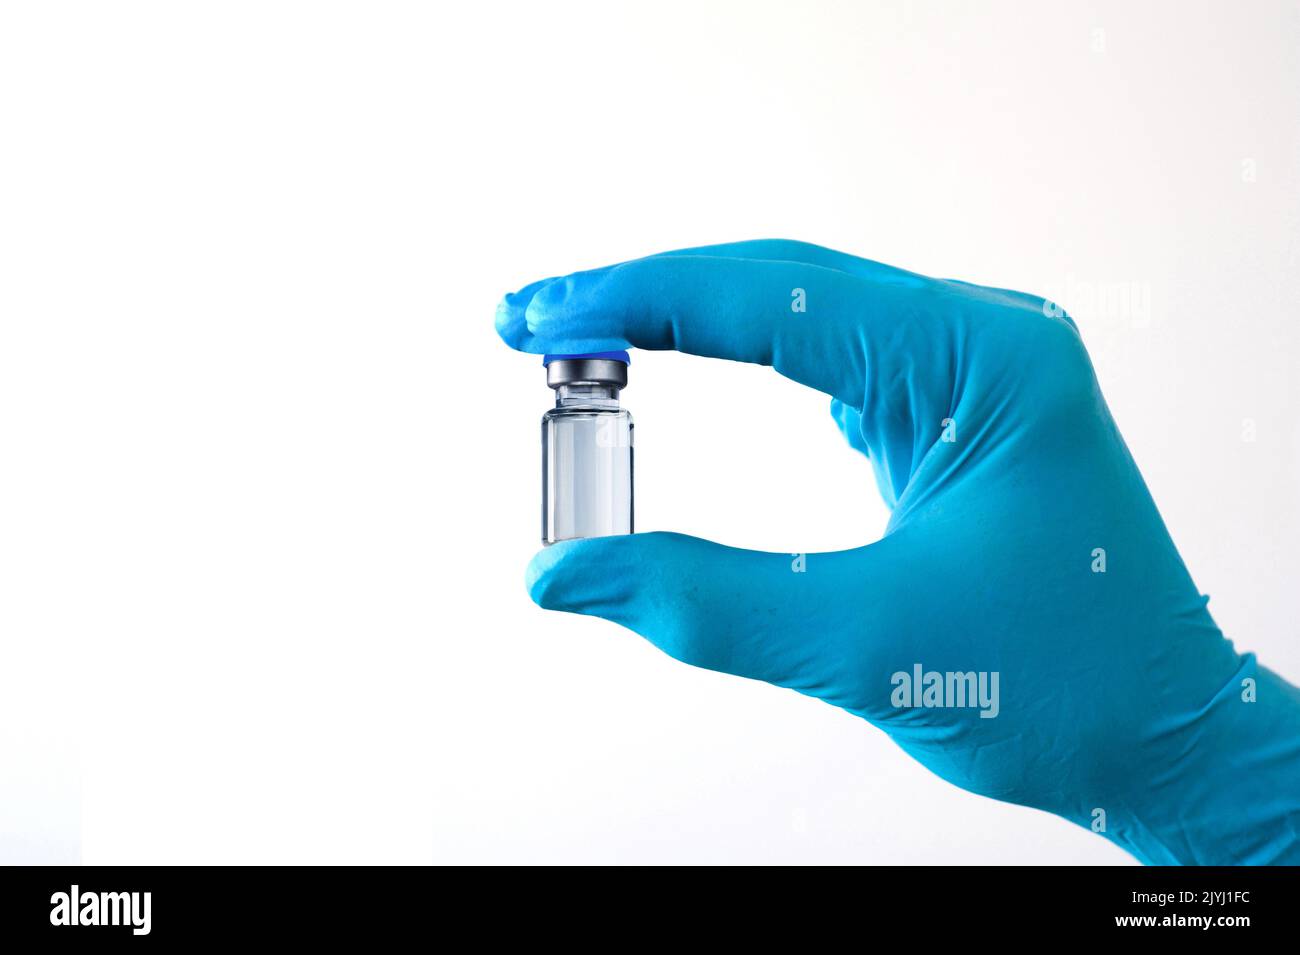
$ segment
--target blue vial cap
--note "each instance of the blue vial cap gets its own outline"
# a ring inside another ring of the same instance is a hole
[[[627,351],[606,351],[604,352],[569,354],[547,354],[543,356],[543,366],[548,366],[552,361],[565,360],[606,360],[617,361],[630,366],[630,357]]]

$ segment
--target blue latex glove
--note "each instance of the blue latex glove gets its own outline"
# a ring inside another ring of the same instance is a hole
[[[539,552],[527,571],[530,596],[544,608],[599,615],[635,631],[682,662],[798,689],[876,724],[932,772],[969,791],[1042,809],[1093,828],[1147,863],[1300,863],[1300,692],[1224,639],[1179,556],[1107,408],[1074,322],[1037,296],[930,278],[803,243],[767,240],[675,252],[536,283],[504,298],[496,328],[509,346],[529,352],[573,353],[630,348],[671,350],[762,364],[833,397],[831,412],[851,446],[867,454],[892,515],[882,540],[850,551],[808,555],[802,569],[790,554],[745,551],[678,534],[649,533],[562,543]],[[960,706],[949,672],[984,676],[985,704]],[[910,683],[919,664],[932,707]]]

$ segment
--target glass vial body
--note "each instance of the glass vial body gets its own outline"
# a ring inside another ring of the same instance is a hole
[[[633,422],[630,414],[620,407],[617,385],[599,382],[575,382],[556,386],[556,406],[542,417],[542,542],[547,545],[563,540],[633,533]]]

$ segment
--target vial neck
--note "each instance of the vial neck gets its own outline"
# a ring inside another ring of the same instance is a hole
[[[561,385],[556,388],[556,407],[586,407],[619,408],[619,388],[612,384],[575,383]]]

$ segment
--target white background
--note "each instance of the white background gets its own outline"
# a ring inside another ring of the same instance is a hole
[[[508,352],[491,329],[499,295],[532,279],[680,246],[764,236],[802,238],[915,270],[1056,296],[1079,320],[1112,408],[1214,616],[1241,648],[1297,681],[1300,488],[1300,14],[1295,3],[654,3],[628,5],[321,3],[4,3],[0,23],[0,861],[105,863],[537,861],[1128,863],[1102,838],[1043,814],[967,795],[930,776],[868,724],[798,694],[681,666],[614,624],[535,609],[521,580],[538,538],[538,419],[551,400],[538,359]],[[886,518],[865,461],[844,447],[822,398],[763,369],[660,353],[636,355],[625,401],[638,420],[638,523],[781,552],[843,548],[877,538]],[[1150,310],[1124,309],[1107,290],[1149,295]]]

